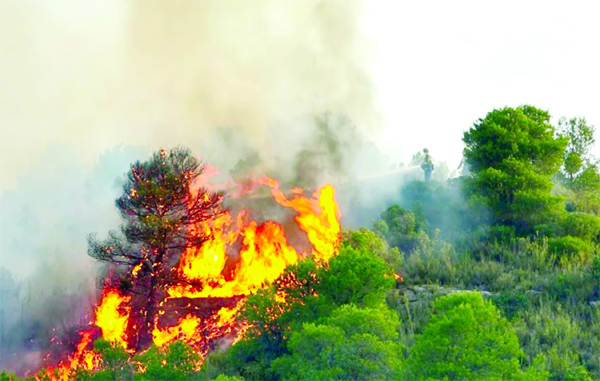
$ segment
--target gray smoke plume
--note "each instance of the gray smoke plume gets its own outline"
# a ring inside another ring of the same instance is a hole
[[[15,358],[29,359],[11,368],[21,370],[39,359],[39,353],[53,332],[86,321],[98,267],[86,254],[86,235],[94,231],[102,235],[120,225],[113,201],[120,193],[121,178],[132,162],[145,159],[159,148],[183,145],[220,170],[224,180],[255,174],[270,174],[290,186],[303,185],[310,189],[324,182],[343,183],[386,167],[386,159],[367,138],[376,132],[380,121],[374,102],[376,96],[370,70],[373,48],[362,28],[363,1],[332,0],[328,1],[309,0],[285,2],[273,0],[241,1],[150,0],[146,1],[107,0],[95,3],[66,0],[47,2],[28,0],[2,0],[0,4],[0,283],[0,366],[14,365]]]
[[[79,147],[82,161],[91,165],[99,153],[120,144],[157,148],[182,144],[197,152],[214,128],[221,126],[231,127],[260,152],[285,152],[290,146],[268,144],[268,127],[276,124],[294,134],[291,124],[308,115],[317,115],[329,111],[346,115],[363,131],[373,130],[380,120],[374,106],[375,90],[370,73],[371,44],[362,31],[361,16],[364,6],[358,1],[320,1],[314,0],[283,2],[274,0],[244,1],[127,1],[109,0],[94,4],[71,1],[46,2],[7,0],[0,3],[0,111],[2,121],[0,155],[2,188],[14,186],[17,176],[33,167],[48,148],[48,142]],[[297,123],[294,128],[309,130],[315,126],[312,121],[307,125]],[[221,156],[233,155],[224,151]]]

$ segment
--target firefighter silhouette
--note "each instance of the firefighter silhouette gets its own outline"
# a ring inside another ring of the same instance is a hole
[[[426,148],[423,149],[424,155],[425,153],[423,164],[422,162],[421,167],[424,171],[425,177],[425,181],[430,181],[431,179],[432,172],[434,171],[434,166],[432,157],[429,154],[429,150]]]

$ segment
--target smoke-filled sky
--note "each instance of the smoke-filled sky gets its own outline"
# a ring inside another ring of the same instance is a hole
[[[24,275],[45,255],[65,255],[87,267],[85,234],[95,231],[102,235],[119,224],[112,202],[120,192],[117,179],[135,159],[144,160],[155,149],[182,144],[227,170],[254,151],[260,152],[262,160],[280,165],[279,172],[292,165],[297,153],[315,144],[313,116],[327,111],[345,115],[356,125],[356,138],[375,141],[390,163],[407,162],[414,153],[428,146],[436,160],[447,160],[452,170],[461,159],[463,132],[492,109],[527,103],[550,111],[553,116],[583,116],[600,130],[600,31],[598,2],[507,1],[409,2],[392,1],[300,0],[294,1],[106,0],[99,2],[68,0],[0,0],[0,265]],[[338,157],[360,157],[363,163],[377,152],[371,145],[358,156],[346,151]],[[600,158],[600,143],[593,151]]]
[[[452,168],[461,161],[462,135],[476,120],[495,108],[528,104],[550,111],[553,117],[586,117],[588,123],[597,127],[596,140],[600,140],[600,22],[600,1],[517,0],[495,1],[454,1],[377,1],[370,4],[369,24],[378,46],[378,62],[374,72],[378,93],[378,102],[384,117],[384,132],[380,138],[381,146],[398,160],[406,162],[417,148],[429,147],[434,158],[447,160]],[[600,159],[600,141],[592,150]]]

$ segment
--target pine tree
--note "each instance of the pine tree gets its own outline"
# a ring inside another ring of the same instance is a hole
[[[123,195],[116,200],[116,205],[124,221],[119,233],[111,231],[105,241],[98,241],[93,234],[88,239],[88,254],[95,259],[109,263],[111,267],[111,274],[106,282],[111,286],[132,297],[132,315],[129,320],[130,330],[133,325],[137,326],[138,336],[129,340],[130,345],[138,350],[150,344],[154,319],[159,310],[158,303],[163,299],[166,288],[176,280],[177,274],[171,270],[182,252],[187,248],[200,246],[206,238],[199,229],[190,228],[219,214],[222,198],[221,194],[208,192],[205,188],[190,189],[206,168],[187,149],[178,148],[168,151],[164,149],[152,155],[150,160],[133,164],[123,187]]]

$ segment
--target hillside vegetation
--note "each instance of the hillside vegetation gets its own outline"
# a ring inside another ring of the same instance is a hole
[[[397,203],[388,207],[370,227],[343,231],[340,252],[323,266],[308,258],[290,267],[277,281],[248,298],[239,316],[250,326],[243,340],[231,346],[227,342],[211,351],[199,371],[193,366],[201,360],[181,341],[162,349],[153,348],[131,360],[129,354],[106,341],[96,340],[95,347],[103,358],[101,371],[77,373],[78,380],[121,379],[271,380],[600,380],[600,173],[597,164],[587,151],[594,142],[594,129],[581,118],[561,119],[556,127],[550,124],[550,113],[530,106],[493,110],[464,134],[466,171],[449,181],[413,181],[398,190]]]

